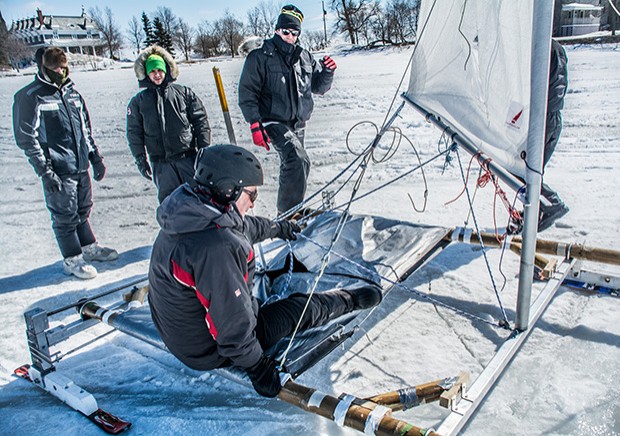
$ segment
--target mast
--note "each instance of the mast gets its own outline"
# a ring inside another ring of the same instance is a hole
[[[523,243],[520,263],[518,293],[516,312],[516,328],[522,331],[528,329],[529,325],[531,298],[539,209],[540,193],[542,181],[544,134],[545,130],[552,28],[553,20],[553,10],[548,0],[534,0],[533,7],[533,26],[531,58],[531,82],[529,128],[527,139],[527,160],[528,164],[525,178],[527,187],[524,211]]]

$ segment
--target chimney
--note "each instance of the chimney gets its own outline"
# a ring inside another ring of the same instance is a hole
[[[44,20],[42,12],[39,7],[38,9],[37,7],[37,17],[41,28],[44,24]]]

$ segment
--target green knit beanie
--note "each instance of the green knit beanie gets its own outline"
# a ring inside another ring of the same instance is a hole
[[[159,69],[165,73],[167,72],[167,67],[165,62],[163,58],[159,55],[155,54],[151,54],[147,59],[145,65],[147,75],[155,69]]]

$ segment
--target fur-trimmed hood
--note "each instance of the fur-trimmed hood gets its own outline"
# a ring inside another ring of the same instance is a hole
[[[262,47],[264,43],[264,39],[260,37],[256,36],[251,36],[243,41],[238,48],[238,52],[240,56],[246,57],[250,52],[254,50]]]
[[[153,45],[144,49],[138,56],[134,64],[134,71],[140,85],[143,86],[151,82],[147,77],[145,64],[148,57],[153,54],[157,54],[163,58],[167,66],[166,78],[163,83],[174,81],[179,77],[179,69],[174,59],[170,53],[163,48],[157,45]]]

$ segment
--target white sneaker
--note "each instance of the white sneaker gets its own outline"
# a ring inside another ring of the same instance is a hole
[[[119,256],[117,251],[113,249],[105,247],[101,247],[98,243],[99,242],[95,242],[86,246],[82,247],[83,256],[85,260],[89,262],[96,261],[109,261],[116,260]]]
[[[82,254],[76,256],[65,258],[63,262],[64,268],[64,273],[68,275],[73,275],[81,279],[91,279],[97,277],[97,271],[95,267],[85,262]]]

